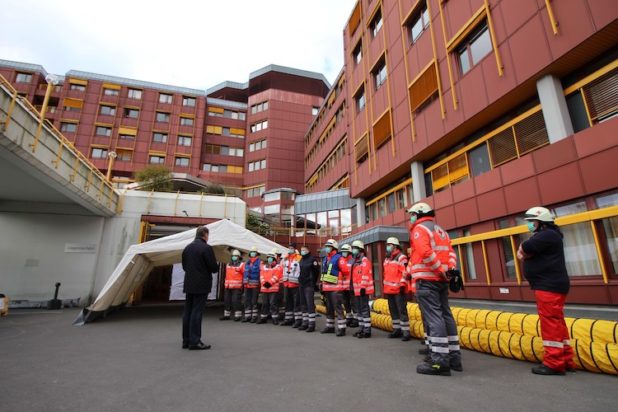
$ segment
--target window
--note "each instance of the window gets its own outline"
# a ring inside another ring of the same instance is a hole
[[[359,91],[356,94],[354,98],[355,99],[357,111],[359,112],[363,110],[365,106],[365,100],[364,87],[361,87]]]
[[[265,149],[266,147],[267,141],[265,140],[261,140],[254,143],[251,143],[249,146],[249,151],[252,152],[258,150]]]
[[[486,144],[482,144],[477,147],[473,149],[468,153],[468,157],[469,165],[471,170],[472,176],[477,176],[490,170],[491,170],[491,165],[489,159],[488,149]]]
[[[259,103],[251,106],[251,113],[254,114],[261,112],[265,110],[268,110],[268,101],[264,101],[264,102]]]
[[[191,146],[192,144],[192,137],[188,136],[179,135],[178,138],[178,146]]]
[[[111,127],[101,126],[96,126],[95,131],[95,135],[100,136],[104,136],[108,137],[111,136],[112,132],[112,128]]]
[[[76,91],[83,92],[87,89],[86,88],[84,85],[74,84],[71,83],[70,86],[70,90],[72,91]]]
[[[381,11],[382,10],[378,10],[372,20],[370,24],[370,28],[372,35],[373,38],[377,37],[377,35],[382,27],[383,23]]]
[[[28,73],[24,73],[18,72],[16,76],[16,83],[30,83],[32,79],[32,74]]]
[[[469,280],[477,280],[477,274],[474,259],[474,255],[473,244],[468,243],[464,245],[465,253],[465,260],[466,268],[465,272]],[[470,229],[466,229],[464,232],[464,238],[471,235]]]
[[[264,192],[266,187],[262,186],[252,188],[244,190],[245,194],[245,197],[248,198],[261,196]]]
[[[412,43],[415,43],[425,30],[428,28],[430,20],[426,4],[424,1],[418,13],[415,14],[408,26],[410,33],[410,38]]]
[[[253,162],[249,162],[248,165],[248,167],[250,172],[253,171],[261,170],[266,168],[266,160],[264,159]]]
[[[142,95],[142,90],[137,89],[133,89],[129,88],[127,97],[131,99],[140,100]]]
[[[126,134],[119,134],[119,139],[124,140],[131,141],[135,140],[135,136],[134,135]]]
[[[161,112],[156,112],[156,121],[159,122],[168,123],[170,119],[170,115],[169,113]]]
[[[180,120],[180,125],[183,126],[193,126],[194,122],[194,120],[193,118],[185,117],[181,117]]]
[[[462,74],[467,73],[473,66],[477,64],[488,54],[493,50],[489,31],[485,23],[481,27],[473,32],[469,39],[464,41],[457,51],[457,53],[459,60]]]
[[[91,158],[96,159],[102,159],[107,158],[108,153],[108,149],[106,148],[92,148],[91,153]]]
[[[154,132],[153,135],[153,142],[160,143],[165,143],[167,142],[168,134],[159,132]]]
[[[353,56],[354,61],[356,65],[359,65],[362,59],[362,43],[360,40],[359,42],[354,49],[352,54]]]
[[[187,157],[176,157],[175,160],[175,166],[182,167],[189,167],[189,160],[191,160]]]
[[[129,108],[125,108],[123,113],[124,117],[129,118],[137,119],[139,115],[139,110],[137,109]]]
[[[250,127],[250,131],[253,133],[266,129],[268,126],[268,122],[269,121],[265,120],[264,121],[253,124]]]
[[[381,85],[385,82],[387,75],[387,70],[386,65],[384,60],[381,60],[377,65],[374,70],[372,74],[374,78],[376,90],[380,88]]]
[[[196,99],[193,97],[183,96],[183,101],[182,105],[188,107],[195,107],[196,105]]]
[[[165,156],[161,155],[149,155],[149,163],[152,164],[164,164],[165,162]]]
[[[172,104],[173,98],[173,96],[169,94],[161,93],[159,95],[159,103],[166,104]]]
[[[103,90],[103,94],[106,96],[118,96],[119,94],[119,90],[115,89],[108,88],[104,88]]]
[[[99,113],[100,115],[115,116],[116,112],[116,107],[113,106],[101,105],[99,109]]]
[[[316,116],[317,115],[319,111],[319,107],[317,107],[313,106],[311,112],[313,116]]]
[[[127,162],[132,160],[132,156],[133,152],[130,150],[117,150],[116,153],[117,153],[117,157],[116,161],[123,161]]]
[[[64,133],[75,133],[77,129],[77,125],[76,123],[62,122],[61,123],[60,131]]]

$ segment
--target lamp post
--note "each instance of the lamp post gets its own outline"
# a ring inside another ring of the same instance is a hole
[[[43,103],[40,112],[40,118],[39,122],[35,136],[34,142],[30,145],[33,152],[35,151],[39,141],[40,136],[48,105],[49,100],[53,89],[59,82],[58,77],[49,73],[45,78],[47,82],[47,86],[45,95]]]
[[[108,165],[107,169],[106,178],[107,181],[111,181],[111,177],[112,169],[114,162],[117,157],[117,153],[114,151],[110,151],[108,154]]]

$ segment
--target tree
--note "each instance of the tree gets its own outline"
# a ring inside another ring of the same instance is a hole
[[[206,194],[220,195],[224,195],[227,193],[226,192],[223,186],[217,184],[211,183],[204,187],[200,192]]]
[[[259,217],[252,213],[248,213],[247,218],[246,224],[246,228],[251,231],[260,235],[267,235],[270,230],[270,226],[266,223],[262,221]]]
[[[173,188],[173,184],[171,180],[171,172],[166,166],[149,166],[137,172],[136,173],[136,180],[142,183],[140,189],[145,190],[151,190],[161,192],[170,192]]]

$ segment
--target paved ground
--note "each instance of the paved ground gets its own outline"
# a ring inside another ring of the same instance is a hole
[[[386,339],[385,333],[377,330],[370,340],[298,332],[291,328],[217,321],[221,309],[209,309],[204,321],[205,341],[214,345],[211,351],[187,351],[180,348],[180,306],[130,308],[97,322],[81,327],[71,326],[77,310],[54,312],[13,310],[8,318],[0,319],[0,410],[13,411],[261,411],[416,411],[562,411],[616,410],[618,381],[616,377],[582,372],[562,377],[541,377],[530,374],[530,364],[464,350],[464,371],[449,378],[416,375],[415,367],[422,357],[415,353],[420,346],[416,340],[406,343]]]

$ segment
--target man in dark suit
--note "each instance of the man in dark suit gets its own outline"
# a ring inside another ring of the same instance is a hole
[[[186,296],[183,318],[183,349],[196,350],[203,350],[210,349],[210,345],[204,344],[201,340],[201,330],[202,318],[208,295],[212,287],[212,273],[218,272],[219,266],[211,246],[207,244],[209,233],[209,229],[205,226],[200,226],[196,231],[196,239],[184,248],[182,255],[182,265],[185,272],[184,286],[183,290]]]

